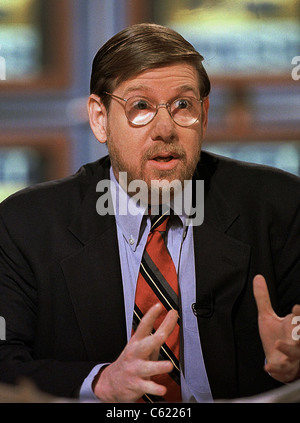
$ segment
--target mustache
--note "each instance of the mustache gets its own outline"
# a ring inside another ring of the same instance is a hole
[[[168,155],[173,155],[181,159],[185,158],[186,156],[185,150],[184,150],[182,146],[178,145],[155,145],[151,147],[143,154],[142,161],[146,161],[152,158],[153,156],[157,156],[161,154]]]

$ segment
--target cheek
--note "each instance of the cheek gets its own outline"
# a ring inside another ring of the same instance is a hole
[[[194,131],[192,132],[187,134],[187,133],[183,134],[180,138],[182,141],[182,145],[185,150],[187,158],[187,159],[191,159],[195,157],[195,155],[198,155],[201,148],[201,136],[198,131]]]
[[[107,144],[111,158],[116,160],[119,166],[124,170],[124,168],[131,169],[137,169],[140,165],[142,158],[145,144],[142,140],[143,136],[136,132],[134,128],[128,128],[128,125],[120,125],[113,127],[109,124],[108,139]]]
[[[141,140],[141,137],[137,134],[124,131],[122,135],[122,131],[118,137],[117,142],[117,147],[123,157],[127,159],[131,163],[139,163],[143,154],[145,142],[144,144]]]
[[[130,126],[125,115],[123,111],[121,114],[116,115],[116,113],[109,115],[108,121],[108,125],[110,136],[117,148],[124,151],[136,151],[141,149],[143,145],[142,141],[145,137],[144,133],[143,128],[137,128]]]

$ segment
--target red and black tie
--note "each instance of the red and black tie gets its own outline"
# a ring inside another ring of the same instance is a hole
[[[164,307],[163,314],[156,320],[152,334],[159,327],[169,310],[174,309],[179,313],[179,294],[177,274],[174,264],[165,243],[165,237],[169,216],[169,211],[162,215],[156,215],[151,217],[151,227],[146,244],[142,259],[137,283],[135,301],[133,321],[133,331],[135,331],[144,314],[148,311],[150,307],[160,301]],[[142,398],[147,402],[181,402],[179,355],[180,325],[180,318],[178,317],[177,325],[172,333],[161,347],[159,359],[172,361],[174,367],[171,373],[153,376],[154,381],[167,387],[167,393],[164,398],[146,394]]]

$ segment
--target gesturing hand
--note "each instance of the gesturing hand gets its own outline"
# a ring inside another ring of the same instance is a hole
[[[300,305],[294,305],[292,312],[283,318],[277,316],[272,307],[266,282],[263,276],[257,275],[253,281],[254,294],[258,309],[258,319],[260,336],[262,341],[267,362],[264,369],[275,379],[284,383],[293,381],[300,378],[300,340],[292,336],[295,325],[293,318],[300,315]]]
[[[108,366],[101,372],[93,387],[95,395],[103,402],[134,402],[140,398],[146,393],[161,396],[165,395],[167,389],[163,386],[158,384],[151,380],[151,376],[170,372],[173,368],[171,361],[157,361],[161,345],[165,342],[176,326],[178,315],[175,310],[169,311],[167,315],[159,327],[153,335],[150,334],[155,321],[159,316],[163,309],[162,305],[158,303],[149,309],[141,321],[136,331],[116,361]]]

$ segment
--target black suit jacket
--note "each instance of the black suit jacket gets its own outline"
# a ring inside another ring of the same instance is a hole
[[[0,205],[0,315],[6,319],[6,340],[0,343],[0,381],[14,383],[22,376],[32,378],[41,390],[60,396],[75,396],[83,380],[96,363],[116,360],[126,343],[126,333],[123,294],[115,219],[111,215],[101,216],[96,213],[96,202],[100,194],[95,190],[99,180],[109,178],[110,160],[106,157],[96,162],[83,166],[78,173],[65,179],[39,185],[16,194]],[[194,228],[196,275],[196,311],[202,348],[209,381],[214,398],[228,398],[251,395],[279,386],[264,370],[264,354],[258,332],[256,307],[252,291],[252,279],[256,273],[263,274],[267,279],[274,309],[281,315],[289,313],[293,305],[300,302],[300,212],[300,187],[299,178],[264,167],[244,164],[203,152],[196,174],[205,181],[205,216],[203,225]]]

